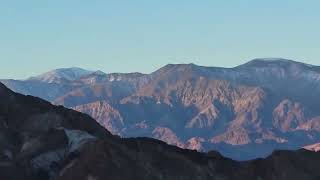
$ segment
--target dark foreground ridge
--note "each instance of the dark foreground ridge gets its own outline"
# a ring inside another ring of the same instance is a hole
[[[302,179],[315,180],[320,178],[320,168],[318,164],[320,160],[320,153],[304,150],[292,151],[277,151],[267,158],[244,162],[238,162],[222,157],[218,152],[200,153],[171,146],[157,140],[146,138],[135,138],[123,139],[112,135],[87,115],[59,106],[54,106],[39,98],[17,94],[8,89],[0,83],[0,180],[69,180],[73,179],[82,180],[175,180],[181,179],[186,180],[230,180],[234,179],[241,180],[255,179],[266,180],[289,180]]]

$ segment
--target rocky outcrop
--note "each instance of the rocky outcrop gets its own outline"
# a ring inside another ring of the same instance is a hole
[[[114,134],[120,134],[124,127],[124,122],[123,118],[119,112],[109,104],[107,102],[103,101],[98,101],[100,102],[96,102],[82,105],[74,107],[73,109],[84,113],[89,114],[99,123],[104,127]]]
[[[219,143],[223,142],[227,144],[236,145],[243,145],[248,144],[252,141],[251,140],[246,130],[242,128],[243,129],[233,129],[229,130],[226,132],[220,135],[213,137],[211,140],[212,143]]]
[[[180,140],[173,131],[168,128],[162,127],[158,127],[154,129],[152,133],[153,134],[153,138],[161,140],[166,142],[171,145],[174,145],[178,147],[184,148],[183,142],[182,144]]]
[[[320,143],[316,143],[316,144],[309,145],[304,147],[303,148],[307,150],[316,152],[320,151]]]
[[[300,104],[298,103],[291,102],[290,100],[284,100],[276,107],[273,113],[273,126],[285,132],[296,128],[307,120],[304,114],[304,111]]]
[[[90,117],[75,111],[51,105],[50,103],[38,98],[17,94],[8,89],[0,83],[0,97],[2,100],[0,103],[0,164],[0,179],[47,179],[55,177],[58,174],[61,162],[76,152],[81,150],[84,145],[98,138],[110,138],[114,137]]]

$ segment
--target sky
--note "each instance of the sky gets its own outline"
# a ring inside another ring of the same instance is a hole
[[[91,70],[101,70],[107,73],[114,72],[138,72],[149,73],[169,63],[193,63],[206,66],[233,67],[255,58],[270,57],[281,57],[316,65],[320,65],[320,0],[209,0],[109,0],[30,0],[26,1],[16,0],[0,0],[0,78],[9,78],[20,79],[39,74],[52,69],[67,67],[80,67]]]

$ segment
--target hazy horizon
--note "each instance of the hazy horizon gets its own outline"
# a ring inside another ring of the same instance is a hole
[[[25,77],[19,78],[1,78],[0,76],[0,79],[12,79],[21,80],[29,78],[35,76],[39,75],[55,70],[60,69],[64,69],[79,68],[84,70],[95,71],[101,71],[108,74],[109,73],[138,73],[149,74],[169,64],[194,64],[198,66],[212,67],[223,68],[233,68],[244,64],[249,62],[253,60],[259,59],[263,59],[269,61],[276,59],[277,60],[282,60],[280,59],[286,60],[298,62],[305,63],[303,64],[318,66],[317,64],[311,64],[306,62],[298,61],[292,59],[280,58],[254,58],[256,59],[251,59],[240,64],[233,66],[228,67],[224,66],[214,66],[202,65],[191,62],[187,63],[171,63],[165,64],[162,66],[158,67],[154,70],[150,72],[141,72],[133,70],[134,71],[124,72],[118,71],[110,72],[106,72],[100,69],[89,69],[84,67],[74,66],[66,67],[62,67],[51,69],[49,69],[45,71],[40,72],[37,74],[33,74]]]
[[[67,1],[58,0],[49,2],[29,1],[8,1],[1,4],[0,52],[1,56],[0,78],[22,79],[26,77],[33,76],[54,69],[66,67],[79,67],[92,70],[101,70],[108,73],[115,72],[136,72],[149,73],[169,63],[193,63],[204,66],[233,67],[244,63],[252,59],[268,57],[279,57],[316,65],[320,65],[318,49],[320,49],[319,22],[320,14],[318,10],[320,1],[311,0],[307,2],[286,0],[282,1],[252,1],[222,2],[205,0],[200,2],[190,1],[169,1],[165,0],[160,2],[140,0],[134,1]]]

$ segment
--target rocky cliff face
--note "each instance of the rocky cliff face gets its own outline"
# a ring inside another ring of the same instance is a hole
[[[124,123],[123,118],[119,112],[109,104],[107,102],[103,101],[99,101],[97,102],[91,103],[74,107],[75,110],[88,114],[95,118],[97,122],[98,122],[104,127],[114,134],[121,134],[121,131],[124,127]]]
[[[242,180],[251,179],[272,180],[319,179],[320,171],[318,164],[320,157],[319,153],[305,150],[293,151],[277,151],[267,158],[243,162],[238,162],[225,158],[215,151],[203,153],[178,148],[157,140],[146,138],[136,138],[122,139],[117,136],[112,135],[89,116],[60,106],[54,106],[47,102],[38,98],[17,94],[8,89],[0,83],[0,179],[21,180],[68,180],[72,179],[83,180],[101,180],[105,179],[112,180],[147,180],[151,179],[158,180],[196,179],[203,180],[230,180],[237,179]],[[174,136],[165,128],[157,128],[154,133],[161,137],[167,134],[170,138]],[[198,146],[203,140],[199,138],[194,138],[189,141],[190,146]],[[98,105],[92,106],[111,108],[106,104],[102,102]],[[99,114],[98,110],[93,111]]]
[[[319,67],[283,59],[255,59],[243,65],[233,68],[224,68],[204,67],[191,64],[168,65],[150,74],[133,73],[129,74],[114,74],[94,73],[82,76],[77,79],[67,83],[59,82],[43,84],[45,82],[31,81],[14,81],[8,80],[2,81],[15,91],[45,98],[56,104],[63,105],[88,114],[113,133],[125,137],[135,137],[139,136],[157,138],[180,147],[195,149],[201,151],[208,151],[214,149],[231,158],[243,160],[266,156],[276,149],[295,149],[320,141],[319,130],[320,115],[318,107],[320,107],[320,71]],[[42,84],[31,88],[35,83]]]

